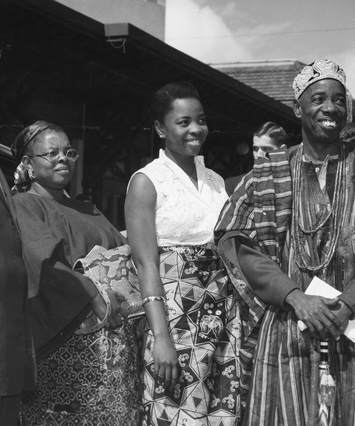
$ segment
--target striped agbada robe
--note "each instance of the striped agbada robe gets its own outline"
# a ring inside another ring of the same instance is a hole
[[[243,384],[246,393],[250,385],[250,393],[244,421],[244,425],[275,425],[302,426],[307,424],[309,404],[311,397],[310,335],[307,331],[302,333],[297,326],[297,320],[292,310],[285,307],[265,306],[255,295],[242,273],[242,259],[236,259],[236,242],[248,240],[256,245],[260,251],[279,264],[282,270],[292,278],[300,289],[304,291],[312,279],[312,274],[300,271],[294,261],[293,240],[291,233],[292,185],[294,158],[293,152],[278,151],[270,154],[270,159],[258,160],[253,169],[243,180],[223,210],[216,228],[216,236],[220,253],[227,267],[230,277],[246,307],[243,319],[244,341],[241,350],[241,361],[245,361]],[[331,262],[321,277],[343,293],[343,298],[354,311],[355,243],[355,223],[354,152],[347,152],[346,157],[346,169],[343,186],[346,190],[344,220],[336,250]],[[329,340],[330,369],[336,381],[337,390],[333,424],[345,426],[355,425],[355,345],[342,336],[338,342]],[[327,195],[314,183],[315,173],[312,165],[304,165],[303,183],[308,190],[308,205],[304,214],[315,214],[317,203],[325,203],[324,197],[331,200],[337,160],[333,160],[327,167]],[[316,243],[314,249],[315,255],[331,231],[325,227],[315,239]],[[253,359],[253,373],[250,381],[249,370]]]
[[[251,365],[256,343],[256,339],[265,308],[264,303],[257,297],[240,270],[236,256],[235,242],[238,237],[245,237],[257,242],[262,251],[278,264],[285,239],[291,213],[292,202],[291,193],[291,179],[287,152],[281,150],[270,153],[270,160],[257,159],[253,168],[241,181],[222,210],[215,229],[215,238],[219,253],[224,263],[230,278],[240,297],[239,301],[242,326],[242,344],[239,352],[241,373],[240,384],[242,409],[246,407],[251,371]]]

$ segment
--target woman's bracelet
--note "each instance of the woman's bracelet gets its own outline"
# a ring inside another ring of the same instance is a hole
[[[143,306],[148,303],[155,301],[165,302],[165,298],[162,296],[148,296],[144,298],[143,298],[142,302],[142,306]]]
[[[110,299],[106,290],[102,288],[99,291],[104,300],[106,304],[106,310],[104,318],[100,321],[99,322],[99,323],[104,325],[105,327],[108,323],[108,320],[112,312],[112,308]]]

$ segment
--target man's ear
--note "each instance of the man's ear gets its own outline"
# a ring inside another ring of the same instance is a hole
[[[154,123],[154,127],[160,139],[161,137],[161,139],[165,138],[165,130],[164,126],[159,122],[161,121],[155,120]]]
[[[300,119],[302,116],[302,109],[300,104],[299,101],[295,100],[293,106],[294,113],[296,117]]]

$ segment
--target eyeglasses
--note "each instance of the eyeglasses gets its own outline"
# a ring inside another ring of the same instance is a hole
[[[59,157],[61,153],[65,155],[67,159],[74,162],[78,160],[79,156],[79,154],[77,150],[73,148],[68,148],[67,150],[63,152],[58,149],[54,149],[42,154],[32,155],[27,155],[32,158],[35,157],[41,157],[46,159],[51,162],[55,162]]]

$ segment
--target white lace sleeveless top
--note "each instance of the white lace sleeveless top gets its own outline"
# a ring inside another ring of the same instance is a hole
[[[156,209],[156,226],[158,246],[191,245],[198,245],[213,242],[213,230],[221,210],[228,197],[226,193],[223,178],[213,171],[205,167],[203,157],[199,156],[195,157],[198,185],[198,190],[188,176],[179,166],[166,156],[165,152],[161,149],[159,153],[159,158],[154,160],[133,174],[143,173],[150,179],[154,186],[157,194]]]

